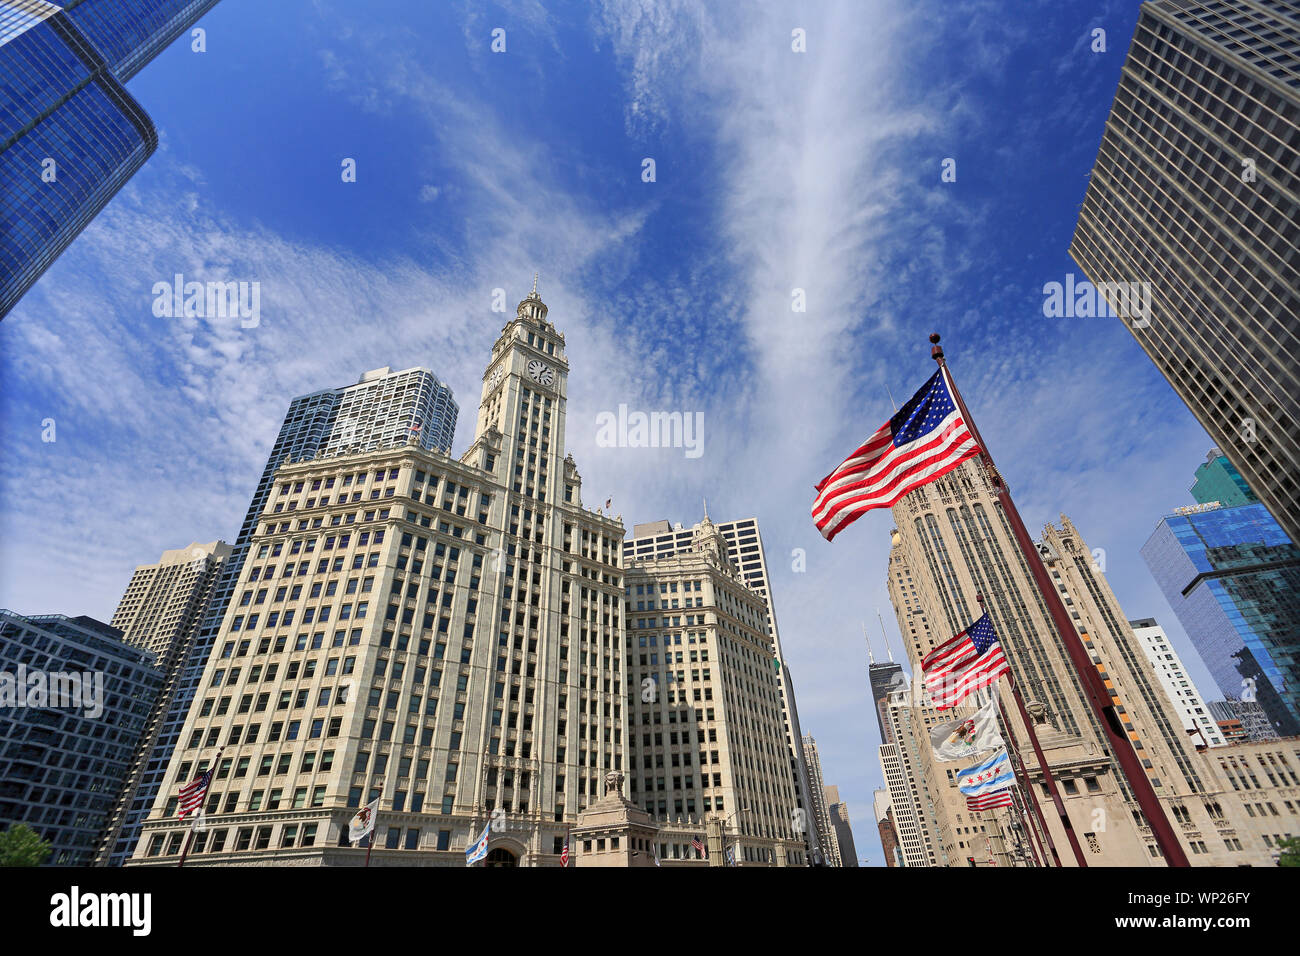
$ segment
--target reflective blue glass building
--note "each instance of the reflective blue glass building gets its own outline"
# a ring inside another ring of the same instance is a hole
[[[156,149],[158,140],[153,122],[122,85],[218,0],[0,0],[0,318],[7,314],[28,289]]]
[[[1163,519],[1140,553],[1225,697],[1249,698],[1253,694],[1280,736],[1300,735],[1300,551],[1261,503],[1225,508],[1210,504],[1181,509]]]

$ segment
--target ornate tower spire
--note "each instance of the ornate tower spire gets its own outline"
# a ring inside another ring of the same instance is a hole
[[[547,307],[541,300],[537,290],[539,274],[535,272],[533,287],[526,297],[517,306],[517,317],[521,319],[530,320],[539,324],[546,324]]]

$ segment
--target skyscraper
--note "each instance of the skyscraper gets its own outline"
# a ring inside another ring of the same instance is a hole
[[[1288,0],[1150,0],[1143,5],[1070,248],[1071,255],[1125,321],[1134,337],[1293,541],[1300,540],[1300,317],[1300,171],[1294,159],[1300,151],[1300,21]]]
[[[802,741],[804,760],[808,771],[812,801],[811,809],[818,831],[823,837],[823,854],[825,866],[840,867],[840,857],[834,830],[831,824],[819,754],[815,739],[810,735],[804,735]]]
[[[812,811],[811,787],[804,758],[801,729],[792,673],[784,654],[761,535],[757,520],[753,517],[718,523],[716,527],[727,543],[729,558],[739,570],[745,583],[764,598],[767,606],[767,626],[774,658],[779,666],[779,687],[791,778],[795,785],[798,804],[805,826],[805,843],[810,858],[816,860],[821,853],[824,835],[818,832]],[[632,536],[624,544],[625,566],[635,560],[663,557],[692,548],[693,531],[678,524],[674,527],[666,520],[634,525]]]
[[[167,689],[168,697],[155,740],[136,782],[136,792],[124,819],[123,832],[132,837],[156,800],[169,760],[180,742],[180,734],[243,569],[252,535],[271,496],[278,468],[286,462],[314,457],[326,450],[358,452],[387,447],[405,448],[413,436],[418,447],[449,452],[458,412],[451,390],[426,369],[414,368],[393,373],[388,367],[365,372],[356,384],[309,393],[291,401],[228,558],[225,559],[197,629],[185,649]],[[132,851],[119,845],[113,849],[114,856]],[[310,493],[304,500],[318,501]]]
[[[1178,712],[1185,730],[1204,747],[1222,746],[1226,743],[1211,711],[1193,682],[1175,648],[1163,629],[1154,619],[1147,618],[1128,622],[1139,645],[1147,657],[1168,698]]]
[[[899,848],[899,838],[893,819],[893,814],[888,790],[880,789],[873,792],[873,807],[886,867],[899,867],[903,865],[901,852]]]
[[[890,593],[914,670],[923,656],[980,616],[980,594],[1030,712],[1082,852],[1099,865],[1160,866],[1164,860],[1090,706],[1083,699],[1080,683],[1048,618],[1046,608],[992,493],[987,474],[981,465],[970,461],[942,478],[909,494],[892,508],[898,527],[890,559]],[[1202,836],[1243,826],[1246,815],[1232,816],[1233,793],[1206,758],[1217,751],[1196,752],[1104,576],[1105,554],[1091,550],[1073,523],[1063,515],[1060,524],[1045,526],[1038,551],[1092,661],[1104,676],[1126,733],[1157,796],[1171,819],[1193,865],[1234,865],[1259,859],[1266,846],[1232,845],[1229,838],[1205,840]],[[921,776],[933,800],[947,864],[966,858],[975,821],[955,788],[956,764],[929,760],[929,740],[922,745]],[[1019,713],[1009,707],[1009,720],[1002,730],[1016,741],[1064,865],[1075,865],[1068,839],[1043,790],[1045,781]],[[941,717],[928,706],[910,708],[927,730]],[[1011,813],[996,811],[1005,835],[1015,836]]]
[[[0,609],[0,659],[6,666],[0,673],[0,829],[23,822],[52,843],[51,866],[89,866],[127,774],[163,678],[151,652],[124,642],[120,631],[91,618],[59,615],[24,616]]]
[[[1193,498],[1200,504],[1216,503],[1226,507],[1230,507],[1259,502],[1257,497],[1241,475],[1217,447],[1210,450],[1205,461],[1195,470],[1195,479],[1189,491]]]
[[[796,789],[785,753],[785,729],[781,718],[779,673],[774,664],[766,599],[747,585],[730,556],[726,538],[706,515],[694,528],[691,548],[625,562],[626,673],[631,695],[628,747],[629,798],[660,822],[659,840],[671,859],[673,844],[689,844],[692,834],[705,834],[705,823],[721,837],[713,851],[739,846],[740,865],[806,865],[805,853],[797,815]]]
[[[141,815],[130,813],[147,761],[154,748],[178,682],[180,670],[214,594],[223,567],[233,551],[225,542],[216,541],[201,545],[196,542],[186,548],[165,551],[156,564],[137,567],[113,617],[113,626],[121,631],[125,642],[152,652],[164,680],[148,718],[95,857],[96,866],[121,866],[130,855],[139,836]]]
[[[379,800],[373,864],[464,866],[464,848],[492,821],[489,864],[556,865],[567,825],[603,794],[607,772],[622,769],[628,728],[623,662],[622,524],[583,507],[577,464],[564,454],[568,366],[564,344],[536,290],[525,297],[495,343],[485,372],[475,438],[459,460],[415,441],[315,456],[284,464],[267,477],[272,492],[258,511],[235,588],[237,599],[223,619],[162,785],[131,863],[175,863],[187,829],[174,821],[177,788],[201,769],[214,764],[207,833],[197,834],[189,862],[240,864],[282,860],[304,865],[358,865],[366,851],[347,847],[348,822],[360,806]]]
[[[1140,553],[1224,696],[1258,701],[1279,736],[1300,735],[1300,550],[1260,503],[1224,509],[1212,503],[1177,509],[1162,519]]]
[[[841,800],[837,786],[826,786],[824,789],[831,826],[834,834],[841,867],[855,867],[859,865],[846,803]]]
[[[0,125],[0,271],[0,318],[7,314],[29,288],[157,148],[158,136],[151,119],[123,85],[180,33],[190,28],[217,0],[0,0]]]

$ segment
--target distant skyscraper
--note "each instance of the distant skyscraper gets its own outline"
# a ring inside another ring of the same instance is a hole
[[[163,680],[150,652],[123,642],[121,632],[92,618],[57,615],[23,616],[0,609],[0,729],[0,830],[23,822],[52,843],[51,866],[90,866]],[[81,689],[78,702],[52,699],[55,687],[72,688],[72,678]],[[33,686],[46,688],[37,704],[29,694]],[[18,688],[26,695],[18,705],[9,697]]]
[[[811,810],[818,831],[823,837],[823,851],[824,863],[829,866],[837,867],[841,866],[839,849],[836,842],[836,834],[831,822],[821,767],[819,751],[814,738],[810,735],[804,735],[802,739],[804,758],[808,773],[811,790],[812,804]]]
[[[276,472],[284,462],[313,458],[329,449],[335,454],[405,447],[411,437],[420,448],[449,452],[459,410],[451,391],[426,369],[414,368],[394,373],[385,368],[365,372],[356,384],[312,393],[292,399],[257,485],[229,557],[225,560],[204,614],[168,689],[169,698],[155,742],[142,771],[126,820],[128,830],[132,835],[154,805],[170,759],[179,744],[182,729],[244,565],[252,536],[274,489]],[[300,488],[303,507],[310,500],[314,508],[321,496]],[[353,501],[363,492],[351,491]]]
[[[1207,460],[1196,469],[1194,482],[1189,490],[1194,499],[1201,504],[1217,503],[1225,507],[1231,507],[1259,502],[1258,499],[1243,477],[1217,447],[1207,453]]]
[[[1295,225],[1300,202],[1300,123],[1300,21],[1290,0],[1152,0],[1143,5],[1070,248],[1071,255],[1125,320],[1136,340],[1293,540],[1300,540],[1300,363],[1300,232]]]
[[[131,854],[139,835],[143,814],[130,812],[178,682],[181,666],[197,634],[232,548],[219,540],[202,545],[194,543],[187,548],[165,551],[157,564],[137,567],[113,617],[113,626],[122,631],[124,641],[152,652],[163,677],[163,686],[154,703],[127,776],[94,860],[98,866],[121,866]]]
[[[215,4],[214,0],[0,0],[0,163],[0,318],[7,314],[28,289],[156,149],[159,140],[151,119],[122,85]]]
[[[795,781],[790,777],[780,705],[780,681],[772,651],[767,600],[746,584],[718,527],[706,516],[694,528],[691,549],[625,562],[626,674],[632,693],[628,744],[629,798],[661,823],[658,838],[671,859],[673,844],[689,844],[690,833],[702,833],[708,820],[724,820],[723,841],[730,848],[739,843],[741,865],[806,865],[802,828],[798,826]]]
[[[1192,739],[1201,741],[1204,746],[1213,747],[1222,746],[1226,743],[1212,713],[1200,694],[1163,628],[1152,618],[1128,621],[1137,640],[1146,655],[1168,697],[1182,719],[1184,729],[1195,735]]]
[[[902,853],[899,848],[899,837],[893,821],[893,816],[888,789],[880,789],[873,792],[873,807],[886,867],[903,867]]]
[[[1237,698],[1229,698],[1224,700],[1209,702],[1208,707],[1215,718],[1226,740],[1230,743],[1240,743],[1254,741],[1270,741],[1280,739],[1266,713],[1257,701],[1243,701]]]
[[[841,800],[837,786],[830,785],[824,788],[831,828],[834,833],[841,867],[855,867],[859,865],[849,817],[847,805]]]
[[[810,857],[815,859],[821,851],[820,843],[823,838],[813,822],[810,784],[802,747],[802,734],[791,670],[784,656],[760,531],[756,519],[747,518],[717,523],[717,528],[727,542],[729,557],[739,570],[745,583],[763,597],[767,605],[767,622],[774,658],[779,664],[779,686],[791,776],[796,788],[798,805],[808,823],[805,840]],[[624,564],[639,560],[664,557],[691,548],[694,532],[677,524],[675,528],[666,520],[634,525],[632,536],[624,544]]]
[[[1224,696],[1258,700],[1279,736],[1300,735],[1300,551],[1261,503],[1222,509],[1211,504],[1181,508],[1163,518],[1140,553]]]

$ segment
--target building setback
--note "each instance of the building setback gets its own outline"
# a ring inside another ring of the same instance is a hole
[[[1152,0],[1143,4],[1070,247],[1071,255],[1125,320],[1134,338],[1293,541],[1300,540],[1300,251],[1300,123],[1300,20],[1287,0]],[[1134,290],[1146,306],[1121,309]]]
[[[174,820],[177,788],[209,764],[215,764],[206,832],[196,836],[189,864],[361,865],[366,852],[347,843],[347,823],[361,805],[380,800],[373,865],[464,865],[464,849],[493,820],[488,865],[556,865],[567,827],[604,793],[606,774],[622,768],[627,726],[622,660],[622,523],[582,507],[581,478],[564,449],[568,365],[563,340],[534,289],[497,339],[485,372],[475,440],[459,460],[417,443],[320,455],[280,466],[254,528],[228,610],[132,863],[174,865],[187,829]]]
[[[153,153],[159,141],[153,122],[127,90],[123,84],[217,3],[212,0],[5,0],[0,7],[0,115],[0,286],[0,318],[4,317],[41,275]]]
[[[152,653],[124,642],[120,631],[91,618],[56,615],[24,616],[0,609],[0,660],[6,664],[0,675],[0,829],[24,823],[52,844],[51,866],[90,866],[126,776],[163,680]],[[57,675],[75,677],[82,691],[79,701],[52,699]],[[31,697],[33,686],[47,687],[50,696]],[[7,699],[14,690],[27,692],[22,700]]]

